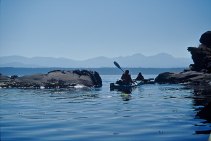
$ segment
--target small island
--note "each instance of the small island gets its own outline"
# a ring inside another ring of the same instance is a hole
[[[43,88],[47,89],[56,88],[73,88],[79,86],[89,87],[93,87],[97,88],[102,86],[102,80],[100,76],[96,71],[82,70],[75,70],[71,71],[61,70],[55,70],[51,71],[46,74],[39,74],[27,75],[20,77],[16,75],[11,76],[11,77],[0,74],[0,87],[5,88],[39,88],[43,89]]]

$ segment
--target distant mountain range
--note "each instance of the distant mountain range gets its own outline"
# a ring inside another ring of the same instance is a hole
[[[117,61],[122,67],[131,67],[152,68],[173,68],[184,67],[188,67],[192,62],[191,58],[177,58],[170,55],[168,54],[162,53],[157,55],[149,56],[145,56],[141,54],[135,54],[130,56],[120,57],[111,58],[103,57],[98,57],[81,61],[65,58],[44,57],[34,57],[30,58],[21,56],[6,56],[0,57],[0,67],[23,67],[28,68],[28,67],[32,68],[39,67],[53,67],[74,68],[89,68],[110,67],[114,67],[113,62],[113,61]]]

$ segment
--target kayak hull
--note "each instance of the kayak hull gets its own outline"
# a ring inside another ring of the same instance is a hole
[[[110,83],[110,90],[113,91],[114,90],[126,92],[131,92],[133,88],[137,87],[138,86],[140,85],[138,84],[125,85],[121,85],[114,83]]]

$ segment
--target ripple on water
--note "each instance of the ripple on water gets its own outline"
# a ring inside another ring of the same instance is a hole
[[[209,135],[207,134],[196,134],[202,131],[209,130],[211,125],[204,122],[205,120],[199,118],[195,118],[196,109],[204,106],[196,105],[196,101],[204,100],[205,97],[201,97],[193,96],[193,92],[189,89],[185,89],[179,85],[143,85],[133,91],[131,95],[127,95],[120,92],[114,91],[110,92],[109,87],[112,78],[108,78],[107,83],[102,89],[96,91],[91,89],[87,90],[69,89],[71,90],[30,90],[8,89],[0,89],[1,105],[0,111],[1,138],[3,140],[75,140],[97,140],[122,140],[120,141],[129,140],[137,141],[144,140],[160,140],[165,141],[192,140],[207,140]]]

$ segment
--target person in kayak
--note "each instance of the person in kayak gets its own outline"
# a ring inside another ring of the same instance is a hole
[[[138,81],[144,81],[144,78],[141,72],[140,71],[135,80]]]
[[[132,84],[133,83],[134,83],[132,79],[130,73],[129,75],[129,70],[127,70],[122,74],[121,79],[122,83],[128,85]]]

